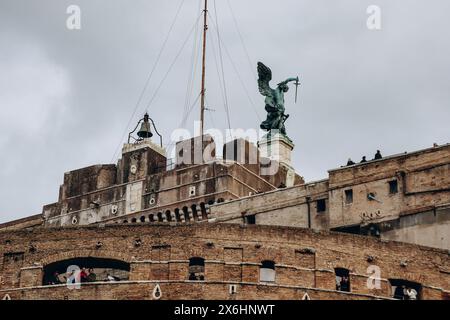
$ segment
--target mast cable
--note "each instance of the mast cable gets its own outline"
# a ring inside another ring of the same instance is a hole
[[[195,80],[196,73],[199,56],[200,51],[198,49],[200,45],[201,39],[199,31],[199,24],[197,23],[195,30],[195,34],[193,39],[193,43],[191,59],[190,66],[188,81],[186,91],[184,106],[183,113],[183,117],[188,111],[190,104],[193,92],[193,84]],[[201,0],[199,0],[198,7],[198,11],[200,11],[201,5]]]
[[[203,141],[204,121],[204,113],[205,99],[205,95],[206,65],[206,39],[208,26],[207,23],[208,11],[207,6],[208,0],[204,0],[204,7],[203,14],[204,22],[203,35],[202,58],[202,73],[201,90],[201,94],[200,117],[200,135],[201,136]]]
[[[141,92],[137,102],[122,135],[121,141],[119,143],[110,162],[114,161],[119,150],[123,140],[127,133],[129,127],[133,119],[142,100],[145,93],[156,68],[159,62],[163,52],[166,46],[178,17],[181,10],[185,1],[186,0],[181,0],[175,15],[173,19],[167,34],[164,40],[160,49],[157,57],[147,78],[144,86]]]
[[[254,65],[257,65],[251,62],[254,61],[251,59],[246,46],[241,32],[233,9],[229,0],[227,0],[227,3],[229,8],[232,15],[233,21],[240,39],[240,41],[242,45],[245,52],[250,69],[252,72],[254,76],[255,80],[257,80],[258,79],[255,71]]]
[[[188,35],[184,41],[177,54],[168,69],[163,78],[159,84],[152,97],[147,105],[147,111],[148,111],[156,96],[166,79],[173,67],[177,61],[187,43],[191,36],[195,28],[195,23],[196,25],[201,16],[200,15],[191,29]]]
[[[214,12],[216,17],[215,22],[216,26],[216,30],[218,41],[218,45],[220,62],[222,74],[223,89],[224,95],[224,105],[227,116],[228,127],[231,131],[231,127],[230,112],[228,102],[227,91],[225,77],[223,60],[222,51],[220,40],[220,35],[219,31],[218,18],[217,11],[216,0],[214,0]]]
[[[233,60],[228,50],[226,45],[221,37],[220,36],[220,41],[222,44],[226,54],[231,63],[236,74],[247,97],[253,109],[253,110],[257,117],[260,122],[261,118],[252,99],[251,98],[248,90]],[[210,17],[214,22],[214,20],[210,15]]]

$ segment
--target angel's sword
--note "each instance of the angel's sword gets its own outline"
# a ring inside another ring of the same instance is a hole
[[[298,76],[296,79],[295,86],[296,86],[295,95],[295,103],[297,103],[297,102],[298,86],[300,85],[299,80]]]

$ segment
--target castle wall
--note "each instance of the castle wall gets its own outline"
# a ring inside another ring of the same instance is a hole
[[[314,229],[324,230],[328,229],[328,180],[315,182],[284,189],[281,189],[251,196],[237,200],[220,204],[216,204],[210,208],[210,218],[223,222],[240,224],[244,222],[243,217],[255,215],[256,224],[301,227],[306,228],[310,227]],[[316,202],[322,199],[325,203],[325,207],[322,212]]]
[[[414,210],[423,210],[430,206],[437,206],[450,203],[450,144],[445,146],[428,149],[408,154],[400,155],[366,163],[329,171],[330,224],[330,228],[390,220],[399,217],[402,213]],[[397,192],[391,192],[389,183],[396,180],[397,186]],[[353,201],[346,201],[346,190],[353,192]],[[369,199],[369,194],[373,195],[375,199]]]
[[[30,228],[42,225],[43,221],[43,218],[41,214],[36,214],[38,215],[35,215],[20,219],[0,224],[0,231],[10,231],[23,229],[28,228]]]
[[[439,207],[434,210],[422,212],[415,214],[402,216],[397,220],[388,222],[382,225],[383,228],[381,234],[382,239],[406,242],[411,243],[425,245],[431,247],[446,249],[450,250],[450,206],[445,206],[443,207]]]
[[[382,241],[367,237],[329,232],[321,232],[304,229],[267,226],[242,226],[223,224],[172,226],[142,224],[133,226],[83,227],[56,229],[41,228],[30,231],[0,232],[0,254],[3,258],[1,264],[0,296],[9,295],[14,299],[108,299],[152,299],[151,293],[156,283],[160,284],[163,299],[234,299],[300,299],[306,293],[316,299],[367,299],[392,297],[392,289],[388,279],[402,279],[422,284],[420,297],[424,299],[440,299],[449,292],[450,262],[446,251],[406,244]],[[78,290],[69,290],[63,286],[42,286],[43,273],[49,264],[78,257],[91,257],[117,259],[130,265],[129,280],[122,283],[91,283]],[[336,292],[335,268],[346,268],[350,271],[351,293]],[[192,256],[205,258],[204,272],[205,278],[201,281],[189,280],[189,260]],[[275,264],[275,282],[261,282],[259,278],[263,260],[272,260]],[[379,289],[371,289],[366,284],[371,274],[370,266],[379,266],[381,281]],[[237,284],[237,296],[230,293],[230,284]]]
[[[187,222],[202,221],[207,218],[206,206],[247,196],[253,194],[277,189],[273,183],[282,184],[286,179],[286,173],[282,171],[266,177],[259,176],[259,164],[247,164],[248,150],[251,146],[243,141],[232,143],[228,146],[227,156],[232,156],[233,147],[242,150],[244,157],[223,161],[215,160],[214,143],[211,138],[206,137],[202,148],[209,148],[212,141],[213,150],[208,161],[194,159],[195,163],[183,163],[187,154],[188,160],[197,155],[196,148],[202,150],[201,139],[192,139],[183,141],[176,145],[179,152],[175,169],[167,170],[166,164],[165,151],[147,139],[131,144],[125,144],[122,151],[122,156],[117,165],[98,165],[84,168],[66,173],[64,177],[64,183],[60,188],[59,202],[44,206],[43,215],[46,227],[72,226],[105,223],[154,222]]]
[[[365,233],[389,239],[447,249],[450,248],[450,242],[447,235],[450,234],[450,211],[441,209],[450,203],[450,145],[409,153],[330,171],[330,179],[268,192],[221,204],[216,204],[210,208],[210,216],[221,222],[234,223],[243,223],[251,221],[257,224],[303,227],[325,230],[334,229],[346,232]],[[254,220],[245,219],[244,216],[255,216]],[[431,217],[425,213],[432,211]]]

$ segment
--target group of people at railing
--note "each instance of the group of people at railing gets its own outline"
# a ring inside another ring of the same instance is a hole
[[[93,268],[88,268],[82,267],[81,269],[73,270],[64,274],[62,274],[56,270],[48,281],[47,285],[54,285],[72,283],[85,283],[102,281],[109,282],[113,282],[122,280],[118,277],[114,276],[107,272],[105,279],[99,280],[96,273],[95,273]]]

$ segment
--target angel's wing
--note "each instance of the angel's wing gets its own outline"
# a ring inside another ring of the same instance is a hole
[[[272,73],[270,69],[262,63],[258,61],[257,65],[257,69],[259,78],[258,81],[258,85],[260,93],[264,96],[270,96],[274,95],[272,93],[273,89],[271,88],[270,87],[269,82],[271,81],[272,77]]]

